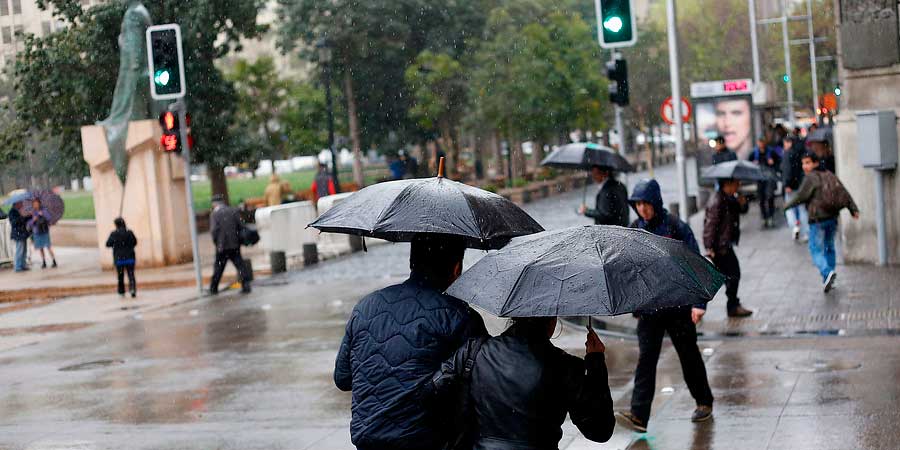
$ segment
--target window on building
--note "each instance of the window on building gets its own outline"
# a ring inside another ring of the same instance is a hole
[[[21,14],[22,12],[21,0],[12,0],[12,6],[13,14]]]
[[[0,0],[0,16],[6,16],[10,14],[10,12],[8,0]]]
[[[10,44],[12,41],[12,31],[10,27],[6,26],[1,29],[0,33],[2,33],[2,43],[5,44]]]
[[[51,25],[49,21],[44,21],[41,23],[42,31],[42,36],[46,37],[46,36],[50,35],[52,31],[51,29]]]

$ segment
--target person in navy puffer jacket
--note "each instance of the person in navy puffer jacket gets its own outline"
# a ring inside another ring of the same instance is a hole
[[[336,361],[333,381],[340,390],[352,392],[352,417],[350,428],[352,443],[360,450],[383,449],[440,449],[449,439],[445,415],[448,411],[428,410],[416,397],[418,387],[427,381],[458,348],[469,339],[487,335],[482,318],[462,301],[441,293],[461,274],[465,246],[463,241],[451,238],[423,237],[411,242],[410,277],[407,281],[369,294],[353,308]]]

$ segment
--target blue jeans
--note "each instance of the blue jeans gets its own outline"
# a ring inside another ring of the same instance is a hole
[[[803,204],[789,209],[785,212],[788,225],[789,228],[796,226],[800,227],[801,235],[808,235],[807,211],[805,205]],[[792,200],[795,195],[796,197],[796,192],[789,193],[785,192],[784,197],[786,203]]]
[[[26,266],[27,248],[27,240],[15,240],[15,249],[14,270],[18,272],[19,271],[25,270]]]
[[[837,219],[829,219],[824,221],[809,224],[809,248],[812,258],[814,264],[818,269],[824,281],[830,272],[835,271],[836,259],[836,255],[834,242],[834,238],[837,226]]]

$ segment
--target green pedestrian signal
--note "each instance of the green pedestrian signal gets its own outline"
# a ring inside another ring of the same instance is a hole
[[[149,27],[146,34],[148,56],[149,72],[151,79],[151,95],[154,100],[170,100],[184,97],[186,92],[183,54],[180,27],[176,23]]]
[[[634,45],[637,39],[637,32],[635,18],[632,12],[631,0],[595,0],[598,28],[598,37],[601,47],[606,48],[617,48],[630,46]]]
[[[791,78],[788,74],[784,74],[782,78],[782,79],[785,84],[790,83],[791,79]]]
[[[842,92],[842,90],[839,85],[834,88],[834,93],[836,96],[840,96]]]

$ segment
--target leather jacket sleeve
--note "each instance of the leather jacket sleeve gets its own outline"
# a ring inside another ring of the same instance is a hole
[[[704,247],[709,251],[718,252],[718,236],[720,224],[725,211],[723,202],[717,196],[707,210],[704,221],[703,238]]]
[[[608,375],[604,353],[592,353],[585,356],[583,371],[573,374],[570,381],[569,400],[569,413],[572,421],[583,435],[588,439],[595,442],[607,442],[612,435],[615,425],[615,419],[613,411],[613,403],[608,384]]]

